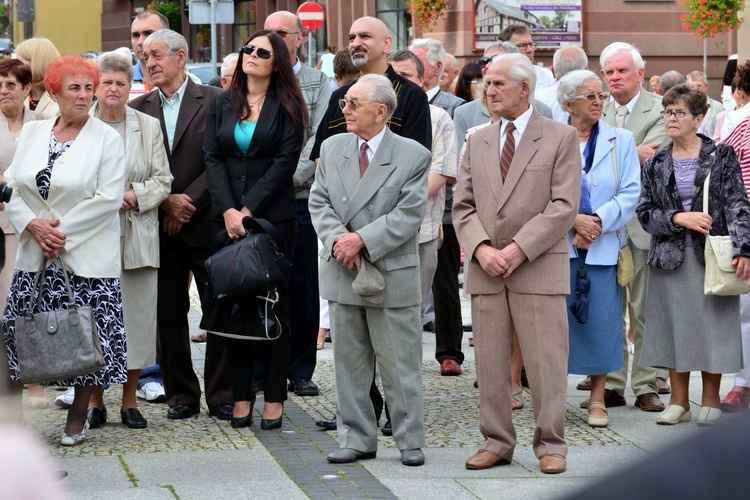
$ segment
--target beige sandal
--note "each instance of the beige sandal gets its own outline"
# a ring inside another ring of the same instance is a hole
[[[608,413],[604,404],[597,402],[590,402],[588,408],[589,415],[588,416],[588,425],[591,427],[607,427],[609,422]],[[597,416],[591,415],[591,409],[599,409],[604,411],[605,415],[601,416]]]
[[[518,410],[524,408],[523,390],[521,385],[513,390],[512,395],[512,410]]]

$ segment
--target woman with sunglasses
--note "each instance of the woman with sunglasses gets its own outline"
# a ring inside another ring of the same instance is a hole
[[[280,234],[283,241],[278,242],[291,261],[296,231],[296,209],[293,178],[303,144],[303,134],[308,117],[306,105],[292,68],[288,50],[281,36],[270,30],[262,30],[253,34],[242,48],[230,89],[214,97],[207,118],[204,149],[213,216],[223,223],[229,238],[238,239],[246,235],[242,222],[244,217],[267,219]],[[283,403],[287,397],[286,383],[290,342],[289,296],[286,285],[278,288],[279,299],[275,309],[281,328],[281,337],[265,344],[261,356],[263,367],[264,407],[261,429],[278,429],[282,423]],[[228,338],[227,345],[235,404],[231,425],[236,428],[251,425],[255,395],[252,377],[255,342]]]
[[[569,311],[569,352],[568,373],[591,376],[591,392],[588,407],[588,425],[592,427],[606,427],[609,421],[604,402],[606,374],[622,367],[624,362],[622,348],[622,314],[616,312],[622,309],[622,289],[617,282],[617,262],[620,248],[626,244],[625,225],[633,216],[640,191],[640,167],[633,134],[625,129],[614,129],[601,120],[604,103],[609,96],[603,90],[599,77],[589,70],[579,70],[568,73],[559,80],[557,92],[558,103],[570,114],[569,122],[578,132],[582,162],[581,197],[578,214],[568,237],[569,245],[571,292],[567,299],[568,307],[576,302],[576,280],[583,272],[590,283],[587,321]]]
[[[478,99],[481,94],[482,74],[482,68],[479,62],[472,62],[464,65],[457,79],[455,95],[463,99],[468,102]]]
[[[722,374],[737,372],[742,366],[742,348],[738,297],[704,295],[705,258],[704,251],[706,234],[731,236],[737,278],[750,280],[750,207],[734,148],[726,144],[718,144],[697,132],[708,108],[706,93],[683,84],[669,89],[662,99],[665,129],[672,143],[649,158],[643,167],[643,189],[637,212],[640,223],[651,236],[646,319],[640,365],[669,368],[672,390],[668,407],[657,417],[656,424],[675,424],[692,420],[689,393],[690,371],[700,371],[703,385],[698,425],[717,424],[721,416],[719,392]],[[708,196],[708,213],[703,212],[703,196]],[[710,174],[709,192],[704,192],[704,180]]]

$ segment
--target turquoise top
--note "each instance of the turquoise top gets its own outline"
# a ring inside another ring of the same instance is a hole
[[[249,122],[237,121],[234,130],[234,136],[237,146],[243,153],[247,153],[256,127],[257,122]]]

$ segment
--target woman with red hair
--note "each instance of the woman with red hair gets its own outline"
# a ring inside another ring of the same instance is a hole
[[[5,209],[19,237],[16,268],[2,320],[11,378],[20,390],[24,375],[19,369],[15,330],[16,322],[33,298],[38,311],[65,309],[69,300],[61,262],[66,266],[74,301],[79,307],[90,305],[106,365],[98,372],[52,383],[75,388],[75,398],[69,410],[61,444],[69,447],[83,442],[88,426],[86,414],[93,386],[126,382],[126,345],[119,284],[120,268],[120,236],[119,211],[123,201],[125,177],[123,141],[115,130],[89,115],[95,89],[99,83],[99,73],[94,63],[79,56],[64,56],[49,64],[45,78],[45,86],[51,97],[59,106],[59,117],[27,123],[22,130],[16,154],[5,176],[14,193]],[[39,272],[42,284],[38,296],[34,297],[34,284]],[[43,258],[46,267],[40,271]]]

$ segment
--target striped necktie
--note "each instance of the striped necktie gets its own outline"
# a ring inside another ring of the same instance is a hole
[[[360,173],[362,177],[369,165],[369,161],[367,153],[368,144],[365,142],[361,145],[359,157]]]
[[[505,134],[506,132],[506,139],[502,151],[500,164],[503,183],[504,183],[510,167],[515,151],[515,140],[513,134],[515,127],[513,122],[509,122],[506,127]]]

